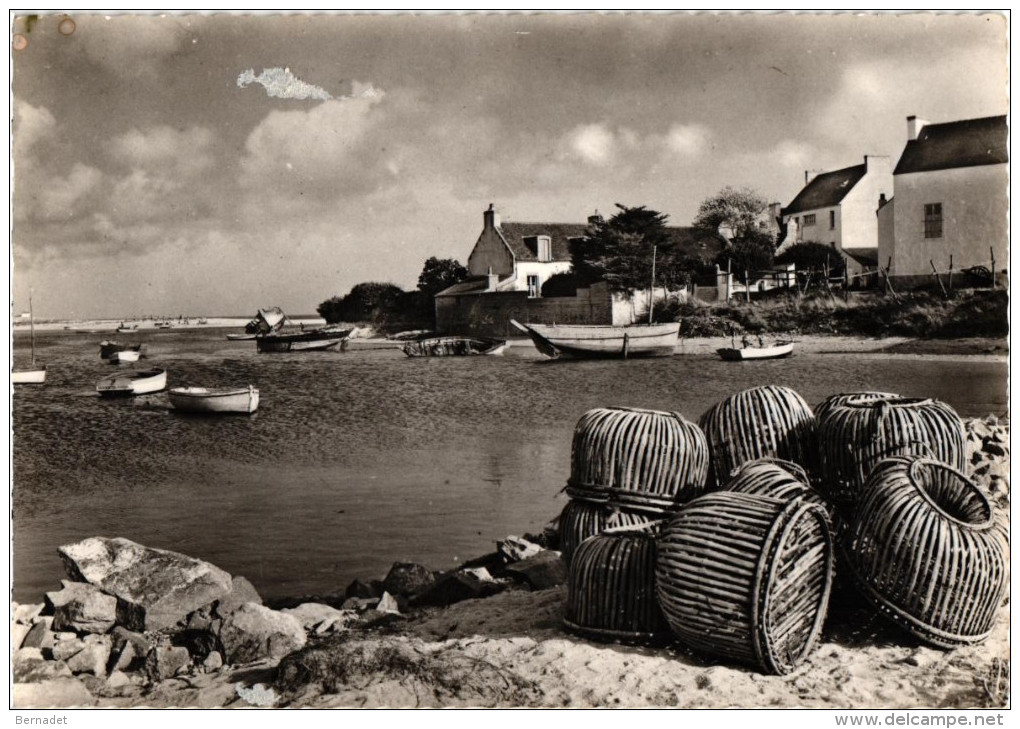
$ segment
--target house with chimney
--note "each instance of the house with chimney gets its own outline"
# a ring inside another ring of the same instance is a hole
[[[1006,269],[1008,252],[1008,129],[1006,115],[933,124],[915,116],[907,117],[907,142],[893,172],[893,196],[877,212],[879,234],[878,253],[880,264],[903,285],[931,283],[933,265],[939,272],[948,272],[951,263],[955,272],[977,267],[1003,275]]]
[[[866,155],[862,164],[819,174],[805,171],[805,185],[788,206],[782,209],[780,217],[787,234],[775,253],[779,254],[795,243],[814,242],[830,246],[836,254],[845,258],[850,276],[874,269],[878,256],[878,223],[875,212],[879,205],[893,193],[893,181],[891,160],[888,156]]]
[[[611,291],[604,281],[578,289],[574,296],[543,296],[542,287],[553,275],[572,271],[570,242],[586,236],[590,226],[601,219],[597,212],[584,223],[552,223],[504,222],[492,204],[484,212],[482,229],[468,258],[469,278],[442,291],[435,298],[436,326],[440,332],[506,337],[516,332],[509,323],[511,318],[522,322],[625,325],[633,323],[647,311],[650,299],[661,300],[672,295],[662,288],[632,292],[628,295]],[[727,244],[724,238],[689,227],[666,227],[672,242],[687,251],[711,259]]]

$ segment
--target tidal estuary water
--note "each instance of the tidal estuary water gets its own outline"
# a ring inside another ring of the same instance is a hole
[[[497,539],[540,529],[567,503],[559,493],[568,478],[572,430],[577,419],[591,407],[615,405],[677,410],[693,421],[715,402],[741,389],[765,384],[790,385],[812,405],[832,393],[870,389],[943,399],[965,417],[1004,412],[1006,406],[1006,362],[804,353],[789,359],[754,363],[726,363],[709,354],[631,361],[546,362],[527,341],[515,342],[504,357],[409,359],[399,350],[354,342],[347,352],[258,354],[252,341],[227,342],[224,329],[125,334],[119,339],[145,341],[148,355],[137,366],[167,368],[169,386],[257,385],[261,392],[260,410],[252,416],[202,418],[174,412],[164,393],[123,400],[99,399],[94,383],[114,368],[99,359],[98,343],[105,335],[74,332],[37,333],[37,359],[49,369],[45,386],[17,386],[13,399],[14,600],[37,601],[64,576],[56,547],[91,536],[115,536],[192,555],[249,578],[265,597],[341,592],[352,578],[382,578],[394,561],[415,561],[440,570],[492,550]],[[28,337],[15,335],[16,359],[27,354]]]

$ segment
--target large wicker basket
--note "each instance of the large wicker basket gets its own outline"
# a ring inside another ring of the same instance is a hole
[[[863,592],[883,613],[926,642],[943,648],[980,642],[988,636],[1006,589],[1009,553],[1008,527],[977,487],[960,471],[934,459],[901,456],[885,460],[874,469],[861,494],[846,550],[847,562]]]
[[[688,503],[663,531],[658,544],[657,591],[661,608],[674,634],[683,642],[707,654],[757,666],[768,673],[786,674],[811,652],[822,629],[833,578],[833,545],[824,508],[800,499],[789,502],[752,494],[721,492],[703,496]]]
[[[813,472],[816,458],[816,424],[812,410],[800,395],[789,388],[777,386],[763,386],[742,391],[716,404],[703,414],[698,421],[708,441],[714,475],[717,483],[723,483],[731,472],[744,463],[764,457],[772,457],[793,461]]]
[[[860,490],[877,463],[892,456],[907,455],[932,457],[960,470],[966,467],[966,444],[964,428],[958,415],[950,406],[937,400],[905,398],[852,398],[831,406],[819,422],[820,466],[820,487],[831,502],[851,516]]]
[[[806,471],[798,464],[780,459],[764,458],[743,464],[734,471],[723,488],[727,491],[767,496],[784,501],[803,499],[823,507],[828,512],[830,507],[823,497],[812,487]]]
[[[571,477],[566,491],[573,497],[609,501],[636,509],[644,508],[653,513],[669,510],[703,492],[706,485],[708,465],[708,449],[705,437],[698,426],[684,419],[679,413],[629,408],[596,408],[585,413],[577,423],[572,442]]]
[[[891,400],[899,399],[901,396],[897,394],[877,391],[859,391],[861,392],[840,393],[828,397],[813,408],[816,420],[820,423],[832,408],[843,405],[847,402],[854,400],[872,401]]]
[[[655,642],[668,639],[669,630],[657,601],[655,591],[656,546],[654,528],[650,525],[642,529],[626,528],[612,529],[584,541],[575,552],[569,574],[565,626],[573,632],[600,639],[630,642]]]
[[[569,566],[576,550],[580,544],[589,538],[610,528],[645,525],[662,517],[644,512],[638,512],[608,504],[599,504],[573,498],[564,508],[559,519],[560,547],[564,561]]]

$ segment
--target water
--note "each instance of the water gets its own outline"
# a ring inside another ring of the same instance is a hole
[[[257,385],[261,392],[260,410],[252,416],[202,418],[174,412],[164,393],[124,400],[99,399],[93,385],[114,368],[98,359],[99,334],[59,332],[37,334],[37,358],[49,368],[45,386],[18,386],[13,400],[14,536],[14,599],[35,602],[64,576],[55,547],[94,535],[117,536],[199,557],[251,580],[265,597],[340,591],[352,578],[381,578],[394,561],[417,561],[438,569],[490,551],[498,538],[538,530],[563,508],[573,425],[592,406],[619,405],[677,410],[694,420],[716,401],[743,388],[764,384],[791,385],[812,404],[835,392],[869,389],[945,399],[965,417],[1006,410],[1006,363],[819,354],[755,363],[723,363],[711,354],[628,361],[548,362],[526,343],[511,348],[505,357],[408,359],[398,350],[354,344],[348,352],[257,354],[253,342],[228,342],[222,329],[137,334],[147,343],[147,357],[138,365],[166,367],[171,386]],[[16,358],[27,357],[28,337],[15,336]]]

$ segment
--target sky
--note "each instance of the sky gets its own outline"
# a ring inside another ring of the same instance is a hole
[[[582,222],[596,210],[611,215],[617,203],[666,212],[672,225],[690,225],[701,202],[725,186],[748,187],[787,205],[804,184],[804,170],[831,170],[862,163],[865,154],[899,156],[905,143],[907,115],[938,122],[1008,113],[1007,24],[1003,15],[723,14],[107,15],[76,13],[13,18],[13,294],[15,311],[25,310],[31,287],[36,319],[253,314],[258,307],[280,306],[290,314],[312,313],[319,303],[364,281],[385,281],[411,290],[428,256],[466,260],[482,228],[482,213],[492,202],[505,221]]]

